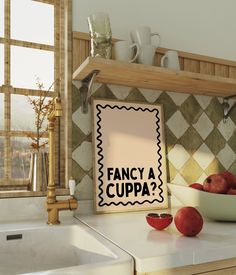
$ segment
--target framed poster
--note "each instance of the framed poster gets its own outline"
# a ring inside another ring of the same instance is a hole
[[[161,105],[152,105],[146,104],[97,99],[93,99],[93,135],[94,159],[95,211],[101,213],[131,211],[166,208],[168,207],[168,203],[166,179],[166,173],[165,146],[163,128],[163,114]]]

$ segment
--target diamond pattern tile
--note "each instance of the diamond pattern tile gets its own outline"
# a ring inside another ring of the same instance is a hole
[[[236,156],[235,152],[230,148],[228,144],[224,145],[226,146],[217,154],[218,161],[219,160],[226,170],[227,169],[232,165],[232,164],[235,160]]]
[[[176,144],[172,150],[168,153],[168,159],[173,165],[177,170],[181,169],[188,160],[190,157],[189,153],[188,153],[182,145],[178,144]]]
[[[146,100],[146,101],[150,103],[154,103],[156,101],[163,91],[157,90],[153,90],[149,89],[139,88],[139,90]]]
[[[172,182],[176,184],[184,185],[188,185],[188,184],[181,174],[179,173],[177,173],[177,174],[174,178]]]
[[[185,133],[189,126],[185,119],[182,115],[180,111],[176,111],[172,116],[166,123],[169,128],[176,137],[178,139]]]
[[[120,100],[124,100],[128,96],[130,92],[133,88],[129,87],[115,85],[109,84],[111,85],[107,85],[115,97]]]
[[[188,152],[192,152],[190,153],[192,154],[199,148],[202,143],[202,139],[198,132],[191,126],[187,129],[187,130],[181,137],[179,140],[179,141]]]
[[[208,136],[205,141],[206,144],[214,154],[215,155],[217,155],[220,150],[223,149],[226,143],[226,141],[224,137],[221,134],[217,128],[214,128]]]
[[[214,124],[212,122],[207,116],[205,113],[202,113],[202,114],[199,118],[197,122],[193,124],[193,126],[202,138],[204,141],[206,138],[210,133],[213,129],[214,128]]]
[[[202,184],[207,177],[208,176],[204,171],[196,181],[197,183],[201,183]]]
[[[183,93],[167,92],[167,93],[172,99],[174,103],[178,106],[180,106],[189,96],[189,94]]]
[[[236,151],[236,129],[235,129],[231,137],[228,141],[228,144],[235,153]]]
[[[189,123],[196,123],[199,118],[201,115],[203,111],[200,105],[193,95],[190,95],[182,104],[180,107],[180,110],[182,114]]]
[[[92,200],[93,198],[93,180],[87,175],[85,175],[81,181],[81,182],[76,185],[75,196],[77,199],[82,200]]]
[[[155,102],[157,104],[161,104],[163,105],[164,117],[165,121],[168,121],[173,114],[177,111],[177,107],[171,97],[166,93],[162,93],[159,97]]]
[[[220,132],[224,138],[228,141],[231,137],[233,133],[235,130],[235,125],[233,121],[232,121],[230,117],[229,117],[226,122],[225,124],[223,121],[224,120],[221,120],[217,127]]]
[[[226,124],[223,124],[222,115],[222,98],[198,95],[191,95],[183,93],[177,93],[169,91],[162,91],[101,84],[95,82],[92,91],[93,98],[104,98],[163,105],[164,117],[165,142],[167,154],[167,179],[168,181],[186,185],[192,182],[203,182],[207,175],[226,170],[227,169],[236,175],[236,108],[232,111]],[[72,158],[72,174],[78,183],[77,188],[77,194],[79,199],[91,199],[93,195],[92,179],[93,175],[92,162],[93,155],[92,148],[91,117],[90,112],[86,115],[82,114],[79,92],[80,82],[73,86],[72,103],[72,147],[73,151]]]
[[[208,117],[212,122],[216,127],[222,119],[222,107],[218,99],[219,98],[213,97],[211,100],[210,104],[208,106],[205,111]]]
[[[209,105],[212,98],[213,97],[208,96],[194,95],[195,99],[196,99],[203,110],[205,110],[208,106]]]
[[[200,176],[203,172],[203,170],[200,166],[197,161],[192,158],[190,158],[186,163],[181,170],[181,173],[183,177],[188,184],[188,185],[192,183],[196,182],[196,181]],[[194,170],[194,174],[193,172]]]
[[[203,170],[205,170],[210,164],[213,160],[214,159],[214,155],[205,143],[203,143],[199,148],[193,155],[193,157]]]
[[[82,170],[89,171],[92,167],[92,146],[91,142],[84,141],[77,149],[72,152],[72,158],[84,169]]]
[[[82,111],[82,107],[79,107],[72,115],[72,119],[75,124],[82,130],[85,135],[86,135],[90,134],[92,130],[91,127],[91,108],[90,104],[88,104],[88,113],[83,113]]]

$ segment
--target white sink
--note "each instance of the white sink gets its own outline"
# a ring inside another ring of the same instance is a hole
[[[85,225],[78,221],[72,225],[63,225],[51,226],[43,225],[32,228],[25,228],[22,225],[19,229],[9,230],[0,229],[0,273],[5,275],[10,274],[68,274],[111,275],[129,275],[133,274],[133,263],[131,257],[113,244]]]

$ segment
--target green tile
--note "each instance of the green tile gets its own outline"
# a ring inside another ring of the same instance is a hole
[[[184,134],[179,140],[179,142],[188,152],[191,155],[198,149],[203,142],[201,137],[195,129],[194,129],[191,125]]]
[[[230,172],[235,175],[236,175],[236,159],[228,170]]]
[[[86,138],[86,136],[74,122],[72,122],[72,150],[75,150]]]
[[[236,104],[233,109],[231,111],[229,116],[236,125]]]
[[[190,158],[180,171],[181,176],[184,178],[188,185],[197,181],[198,178],[202,175],[203,171],[202,169],[196,161],[192,158]]]
[[[165,125],[165,137],[166,151],[168,152],[173,148],[177,141],[177,139],[170,129],[169,129],[167,125]]]
[[[92,97],[95,98],[101,98],[112,99],[116,99],[116,98],[109,88],[108,87],[108,86],[104,84],[102,85],[93,93]]]
[[[177,110],[178,109],[176,105],[170,96],[165,92],[163,92],[158,98],[155,102],[157,104],[161,104],[163,105],[164,117],[165,122],[167,122],[169,119]]]
[[[210,149],[213,153],[215,155],[216,155],[224,148],[226,144],[226,140],[225,139],[222,135],[217,128],[214,128],[213,130],[206,139],[205,142]]]
[[[79,89],[77,89],[73,84],[72,89],[72,113],[73,113],[79,108],[81,104],[80,103],[80,94]]]
[[[72,160],[72,177],[77,181],[75,182],[80,182],[86,174],[84,170],[80,167],[76,161]]]
[[[180,109],[181,112],[184,117],[189,124],[193,124],[197,122],[203,111],[200,105],[193,95],[191,95],[181,104]]]
[[[231,137],[228,141],[228,144],[235,153],[236,153],[236,131],[235,129]]]
[[[140,102],[145,103],[147,102],[145,98],[140,91],[136,88],[135,88],[131,90],[129,94],[126,98],[125,101],[136,102]]]
[[[219,123],[223,118],[223,112],[222,107],[219,101],[216,97],[213,97],[210,103],[206,109],[205,112],[214,125],[217,126]]]

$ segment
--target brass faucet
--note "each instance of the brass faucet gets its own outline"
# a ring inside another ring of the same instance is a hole
[[[60,224],[59,217],[59,211],[64,210],[73,210],[77,208],[77,201],[73,196],[67,200],[56,200],[56,191],[54,171],[55,167],[55,132],[54,134],[55,127],[55,123],[56,117],[62,117],[62,109],[61,102],[60,98],[56,97],[52,102],[51,107],[48,114],[48,121],[49,143],[49,176],[47,190],[47,197],[46,206],[48,214],[48,219],[47,223],[51,225]]]

